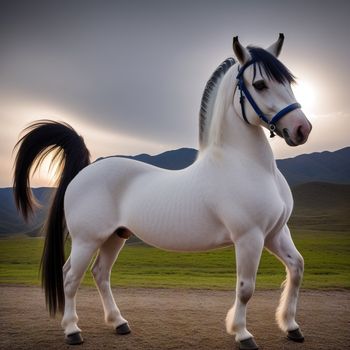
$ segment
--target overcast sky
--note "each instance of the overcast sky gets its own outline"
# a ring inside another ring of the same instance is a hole
[[[198,115],[200,100],[206,81],[219,63],[232,54],[232,35],[239,35],[241,42],[266,47],[276,40],[279,32],[285,33],[285,44],[280,58],[301,81],[305,81],[312,87],[315,98],[310,114],[314,128],[307,145],[292,149],[276,138],[271,141],[276,157],[281,158],[314,151],[333,150],[349,145],[350,120],[349,101],[350,30],[349,21],[350,6],[347,1],[223,1],[165,1],[87,1],[62,0],[58,1],[8,0],[0,3],[0,187],[11,185],[12,149],[21,130],[31,121],[44,118],[67,121],[83,135],[94,158],[117,154],[159,153],[171,149],[198,146]],[[43,179],[34,181],[34,185],[45,184]]]

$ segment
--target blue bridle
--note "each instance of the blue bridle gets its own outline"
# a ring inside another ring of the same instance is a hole
[[[267,124],[270,131],[270,137],[275,137],[276,124],[280,119],[290,112],[301,107],[300,103],[294,103],[287,106],[281,110],[270,120],[266,116],[261,110],[254,100],[252,96],[246,86],[244,82],[243,76],[244,72],[248,67],[256,62],[253,59],[245,64],[239,69],[237,77],[238,82],[238,86],[240,93],[240,103],[242,112],[242,116],[246,123],[250,124],[246,116],[245,109],[245,97],[249,102],[250,104],[261,120],[262,120]]]

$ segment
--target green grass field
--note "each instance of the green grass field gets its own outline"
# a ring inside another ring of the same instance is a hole
[[[184,288],[234,289],[235,284],[235,271],[234,248],[229,248],[203,253],[178,253],[166,252],[139,244],[125,246],[119,258],[113,269],[112,278],[112,285],[125,287]],[[350,235],[346,232],[318,232],[300,230],[293,233],[294,241],[305,260],[305,271],[303,288],[350,288]],[[38,270],[43,242],[42,238],[11,238],[0,240],[0,284],[15,284],[40,285],[40,280]],[[285,276],[284,266],[268,253],[264,252],[260,264],[257,281],[257,288],[264,289],[279,288]],[[88,286],[93,285],[91,273],[87,272],[83,284]]]

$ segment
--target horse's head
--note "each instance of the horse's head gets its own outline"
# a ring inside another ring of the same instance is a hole
[[[234,95],[234,105],[237,112],[248,124],[257,125],[261,125],[267,128],[271,131],[271,137],[275,133],[284,138],[288,145],[293,146],[304,144],[307,140],[312,128],[311,124],[305,116],[295,98],[290,85],[295,82],[295,78],[290,72],[277,58],[282,48],[284,37],[281,33],[279,39],[266,50],[260,48],[252,47],[244,48],[238,40],[238,36],[233,38],[233,50],[240,64],[240,68],[237,74],[238,85]]]

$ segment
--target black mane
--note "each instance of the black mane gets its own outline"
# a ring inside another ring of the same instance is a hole
[[[200,137],[200,143],[204,142],[203,141],[203,134],[205,130],[207,118],[208,120],[209,106],[214,101],[219,83],[223,77],[230,67],[237,62],[232,58],[228,58],[223,62],[220,65],[214,72],[211,76],[206,85],[202,96],[199,117],[200,115],[199,121]]]
[[[253,61],[257,62],[257,64],[262,66],[266,73],[268,78],[282,84],[287,82],[291,84],[296,82],[295,77],[284,64],[283,64],[273,55],[267,51],[261,48],[255,47],[248,47],[248,49]]]

